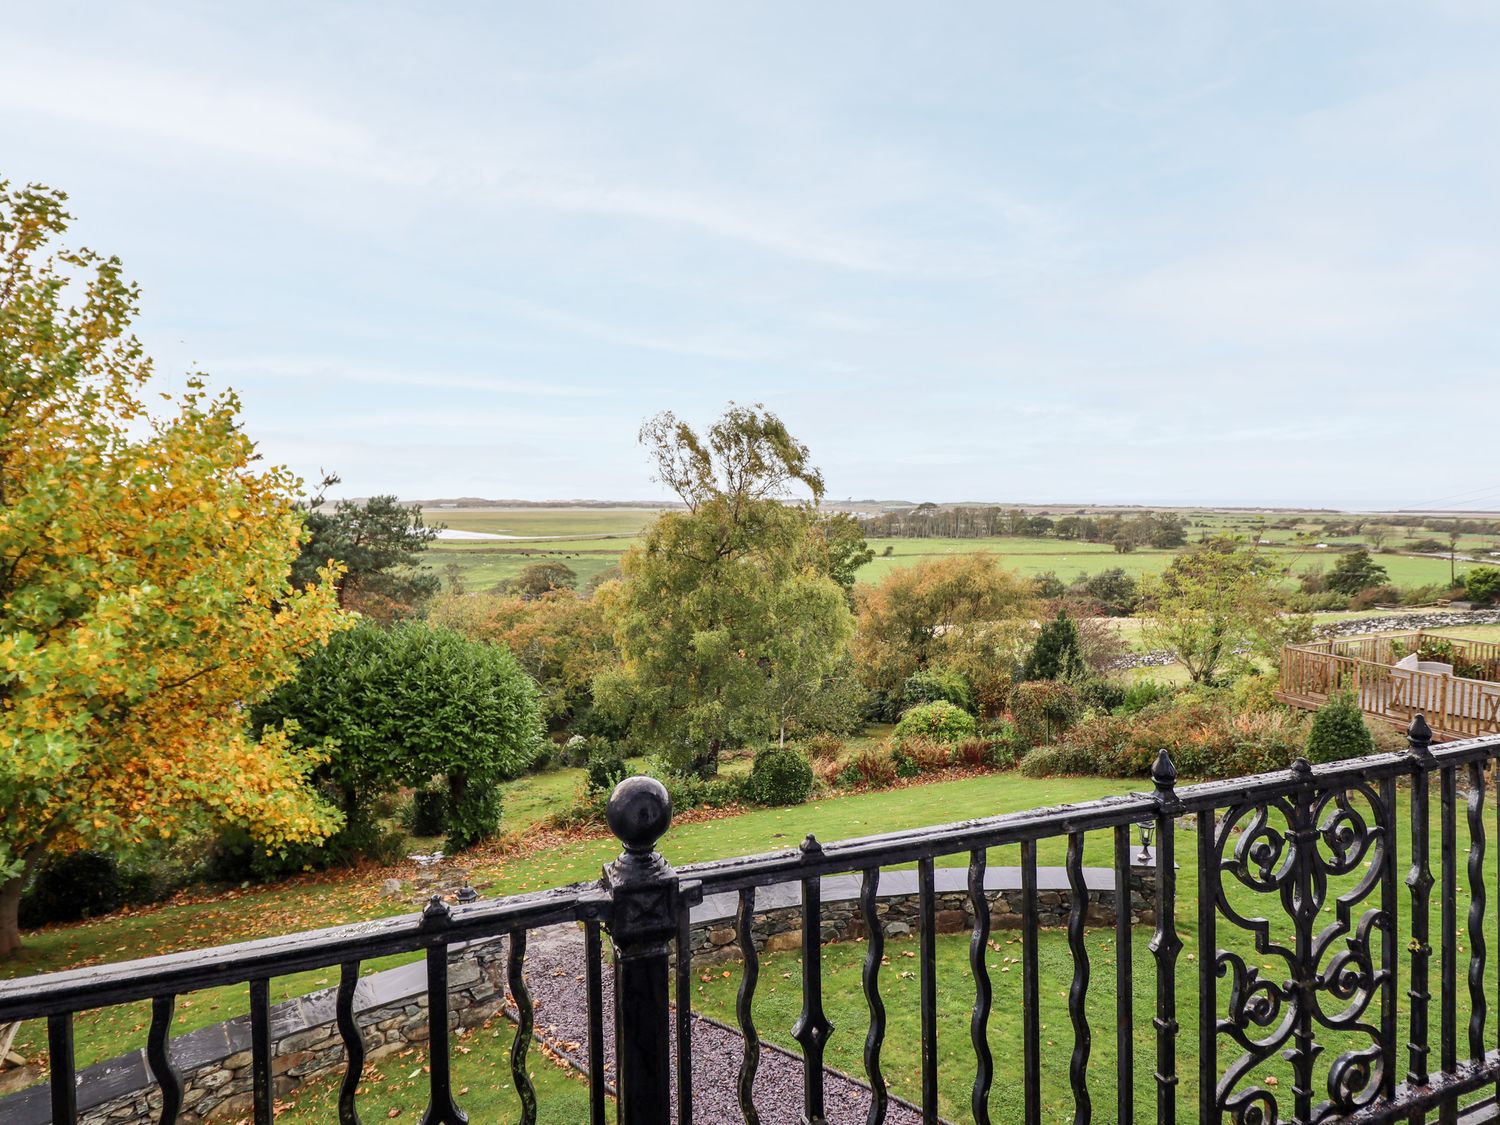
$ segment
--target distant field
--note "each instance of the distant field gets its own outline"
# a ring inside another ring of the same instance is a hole
[[[459,530],[528,537],[523,541],[436,541],[428,551],[430,565],[441,574],[450,564],[457,567],[468,589],[488,590],[536,562],[563,562],[579,574],[581,585],[613,566],[658,512],[648,509],[453,509],[425,508],[426,520]],[[994,555],[1001,565],[1031,576],[1051,571],[1064,581],[1118,566],[1133,576],[1161,573],[1175,555],[1175,551],[1146,549],[1120,555],[1107,545],[1034,538],[999,537],[990,539],[902,538],[870,540],[877,557],[859,572],[860,581],[877,582],[895,568],[938,557],[981,553]],[[1310,531],[1319,525],[1305,520],[1296,528],[1271,530],[1264,525],[1279,521],[1274,515],[1263,519],[1241,513],[1190,514],[1189,541],[1203,534],[1235,534],[1269,541],[1267,551],[1295,576],[1310,568],[1331,569],[1338,556],[1336,551],[1316,549],[1316,542],[1340,543],[1358,540],[1297,540],[1297,530]],[[1380,554],[1378,558],[1396,585],[1413,586],[1447,582],[1450,567],[1446,559]],[[1459,550],[1475,552],[1495,546],[1489,538],[1466,538]],[[1460,577],[1471,564],[1458,564]],[[1397,542],[1405,540],[1406,533],[1391,536]]]

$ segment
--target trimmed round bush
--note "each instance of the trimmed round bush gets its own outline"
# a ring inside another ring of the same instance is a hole
[[[806,801],[812,792],[814,776],[811,764],[803,754],[791,748],[773,748],[763,750],[756,755],[752,769],[748,789],[749,796],[759,804],[773,806],[801,804]]]
[[[1374,741],[1352,692],[1342,692],[1331,697],[1315,714],[1306,744],[1306,755],[1312,763],[1335,762],[1375,753]]]
[[[336,635],[302,662],[297,675],[251,711],[256,730],[287,725],[297,746],[329,753],[312,778],[345,814],[346,826],[321,846],[287,850],[289,870],[367,855],[377,819],[377,803],[402,786],[442,785],[449,797],[447,849],[452,852],[499,832],[498,784],[522,775],[546,750],[538,689],[505,646],[472,640],[453,630],[413,621],[389,628],[368,622]]]
[[[896,726],[892,740],[898,747],[907,739],[917,737],[946,742],[957,742],[974,736],[977,732],[977,724],[974,716],[949,702],[940,700],[914,707],[905,712]]]

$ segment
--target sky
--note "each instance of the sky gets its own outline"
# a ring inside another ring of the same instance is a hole
[[[810,447],[833,499],[1500,508],[1500,6],[1486,0],[1115,3],[345,3],[50,2],[0,7],[0,177],[67,190],[77,242],[120,256],[144,293],[138,331],[169,389],[195,368],[243,397],[245,427],[267,457],[310,477],[337,470],[349,496],[648,499],[663,496],[635,439],[642,419],[662,409],[708,425],[730,401],[765,403]]]

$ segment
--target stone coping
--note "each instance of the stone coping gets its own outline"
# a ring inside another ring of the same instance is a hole
[[[754,908],[756,914],[799,907],[802,903],[802,882],[772,884],[756,889]],[[692,926],[735,918],[738,912],[738,894],[730,892],[705,896],[691,911]],[[915,870],[881,870],[876,899],[915,897],[919,893],[918,874]],[[862,876],[848,874],[823,877],[820,881],[822,904],[858,902]],[[990,867],[985,871],[984,888],[986,892],[1020,891],[1022,886],[1020,867]],[[968,867],[936,867],[934,871],[935,894],[968,892]],[[1071,891],[1067,868],[1059,866],[1037,866],[1037,891]],[[1114,868],[1084,867],[1082,871],[1087,892],[1102,892],[1115,890]],[[1147,857],[1142,861],[1139,847],[1132,850],[1132,873],[1154,872],[1156,867],[1155,848],[1147,849]]]

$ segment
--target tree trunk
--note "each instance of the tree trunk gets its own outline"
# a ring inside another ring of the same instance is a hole
[[[24,880],[24,876],[17,876],[0,885],[0,958],[11,957],[21,949],[19,921],[19,910]]]

